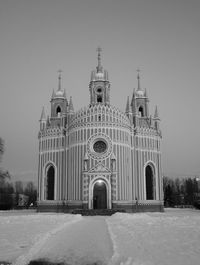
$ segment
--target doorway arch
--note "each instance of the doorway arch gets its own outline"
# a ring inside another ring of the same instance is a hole
[[[102,180],[97,180],[94,185],[93,190],[93,209],[107,209],[107,188],[105,182]]]
[[[107,208],[105,209],[112,209],[111,191],[111,186],[110,182],[109,177],[107,177],[100,175],[102,176],[97,176],[93,178],[90,182],[89,187],[88,209],[94,209],[94,198],[95,194],[98,189],[96,184],[99,183],[99,184],[102,183],[102,197],[103,195],[104,197],[106,192],[106,204],[106,205],[103,206]],[[103,194],[104,192],[104,195]]]

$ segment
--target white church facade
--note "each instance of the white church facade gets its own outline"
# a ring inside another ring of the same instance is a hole
[[[98,51],[98,66],[92,71],[89,86],[90,101],[88,106],[78,111],[74,110],[72,99],[68,100],[65,91],[61,85],[61,74],[59,74],[57,91],[53,92],[51,99],[51,114],[47,118],[43,107],[40,121],[39,142],[38,187],[38,211],[59,211],[70,212],[76,209],[105,209],[124,210],[128,212],[143,211],[163,211],[163,205],[162,168],[161,163],[161,132],[159,126],[160,120],[156,106],[153,118],[149,113],[149,100],[146,90],[141,87],[139,72],[137,78],[137,89],[133,91],[131,101],[128,97],[126,108],[124,112],[110,104],[110,84],[107,71],[102,68],[100,48]]]

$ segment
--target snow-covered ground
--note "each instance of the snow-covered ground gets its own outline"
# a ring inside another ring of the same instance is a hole
[[[8,261],[15,265],[26,265],[32,260],[43,259],[47,259],[51,261],[64,262],[75,265],[97,264],[122,265],[195,265],[200,264],[200,211],[189,209],[168,209],[163,213],[146,213],[130,214],[118,213],[110,217],[103,217],[99,216],[91,217],[83,217],[79,215],[60,214],[52,213],[36,213],[24,211],[18,212],[0,212],[0,261]]]

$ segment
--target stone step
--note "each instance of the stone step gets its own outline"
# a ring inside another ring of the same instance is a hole
[[[117,212],[125,212],[125,210],[117,209],[76,209],[70,212],[73,214],[81,214],[83,216],[93,216],[97,215],[106,216],[110,216],[116,213]]]

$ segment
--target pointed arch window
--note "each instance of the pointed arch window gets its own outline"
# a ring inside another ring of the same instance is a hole
[[[153,200],[154,198],[154,175],[152,167],[149,165],[147,165],[145,169],[145,173],[146,187],[146,200]]]
[[[54,194],[55,178],[55,171],[53,166],[51,166],[48,168],[47,175],[46,190],[46,199],[49,200],[54,200]]]
[[[144,117],[144,110],[143,106],[140,106],[138,110],[140,117]]]
[[[59,105],[56,109],[56,113],[59,118],[61,114],[61,107]]]

